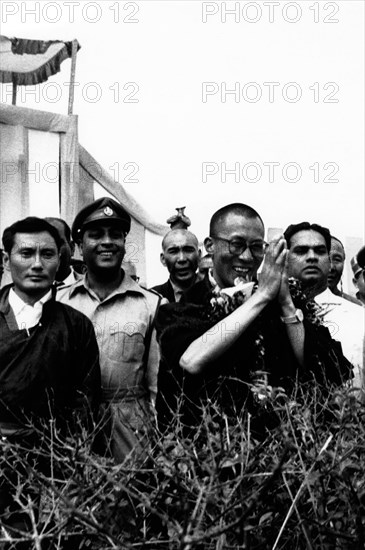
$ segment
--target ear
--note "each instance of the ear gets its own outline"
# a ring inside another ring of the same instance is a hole
[[[212,238],[210,237],[206,237],[204,241],[204,246],[208,254],[213,255],[214,251],[214,243]]]
[[[4,269],[7,269],[5,270],[10,271],[10,257],[9,253],[8,253],[4,251],[3,254],[3,261]]]
[[[163,252],[161,252],[160,255],[160,260],[163,266],[166,267],[166,264]]]
[[[198,261],[200,261],[202,253],[200,249],[198,249]]]

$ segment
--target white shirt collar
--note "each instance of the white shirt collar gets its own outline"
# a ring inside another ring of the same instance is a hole
[[[35,302],[33,306],[23,301],[15,292],[13,288],[11,288],[9,294],[9,304],[12,309],[19,328],[24,328],[28,329],[36,325],[39,321],[42,315],[43,307],[44,304],[51,299],[52,295],[52,290],[50,290],[39,300]]]
[[[326,288],[326,289],[316,296],[315,297],[315,301],[318,303],[342,304],[344,300],[342,297],[334,294],[332,292],[329,288]]]

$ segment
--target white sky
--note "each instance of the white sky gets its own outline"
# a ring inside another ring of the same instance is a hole
[[[125,186],[158,222],[164,223],[177,206],[185,206],[194,231],[201,240],[206,236],[210,216],[218,208],[233,201],[246,202],[258,210],[268,227],[282,227],[307,219],[327,226],[341,238],[352,236],[364,239],[364,1],[358,0],[275,2],[202,2],[195,0],[96,2],[10,2],[2,0],[1,33],[10,37],[71,40],[76,37],[82,46],[77,61],[74,113],[79,114],[79,139],[81,144]],[[36,100],[31,92],[18,96],[19,105],[66,114],[70,62],[65,61],[58,75],[39,88]],[[237,88],[239,96],[227,95],[224,103],[220,94],[225,89]],[[225,182],[222,167],[239,169],[238,175],[227,174]],[[203,102],[202,91],[208,81],[211,93]],[[233,8],[237,10],[223,21],[225,11]],[[277,163],[270,180],[269,163]],[[3,86],[1,100],[11,102],[5,96]]]

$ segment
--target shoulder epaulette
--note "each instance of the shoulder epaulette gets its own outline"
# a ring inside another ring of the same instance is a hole
[[[145,287],[141,285],[140,286],[143,290],[152,294],[153,294],[159,298],[163,298],[163,296],[158,292],[153,289],[148,289]]]

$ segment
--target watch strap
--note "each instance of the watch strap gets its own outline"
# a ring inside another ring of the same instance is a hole
[[[295,314],[291,316],[284,317],[282,316],[280,317],[281,321],[285,324],[295,324],[303,322],[304,317],[303,313],[301,309],[296,309]]]

